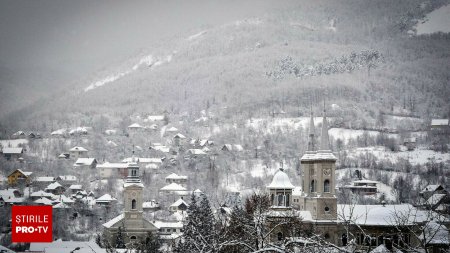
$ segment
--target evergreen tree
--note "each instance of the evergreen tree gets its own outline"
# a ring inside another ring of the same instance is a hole
[[[154,235],[152,232],[148,232],[146,238],[144,238],[141,242],[139,247],[141,253],[158,253],[162,252],[160,249],[162,245],[161,240],[158,235]]]

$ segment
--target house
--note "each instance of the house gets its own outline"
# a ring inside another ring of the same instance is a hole
[[[54,182],[56,182],[56,178],[54,177],[44,176],[40,176],[42,177],[35,177],[33,181],[33,187],[35,187],[41,189],[45,189],[46,186]]]
[[[38,191],[32,192],[30,195],[31,200],[34,200],[32,201],[42,198],[46,198],[50,200],[53,199],[53,198],[55,195],[49,192],[45,192],[45,191],[40,190]]]
[[[175,146],[180,146],[184,145],[186,141],[186,137],[183,134],[179,133],[177,134],[173,137],[173,142]]]
[[[51,193],[55,195],[60,195],[65,192],[65,187],[64,187],[60,184],[58,182],[54,182],[50,184],[45,188],[45,192],[47,192]]]
[[[14,133],[14,135],[13,133],[11,137],[14,139],[26,138],[26,135],[24,131],[18,131]]]
[[[65,186],[69,186],[77,182],[77,177],[72,175],[61,175],[56,178],[56,181],[60,183],[61,185]]]
[[[52,131],[51,134],[52,137],[65,137],[67,133],[67,130],[65,129],[57,129],[59,130]]]
[[[94,158],[78,158],[74,164],[73,166],[78,168],[87,169],[95,169],[97,164],[97,160]]]
[[[163,241],[170,241],[168,242],[175,240],[181,236],[182,235],[183,223],[179,221],[159,221],[157,220],[152,223],[155,227],[159,228],[158,229],[158,233],[160,237]]]
[[[125,178],[128,174],[128,163],[112,163],[106,162],[102,164],[97,164],[96,168],[100,177],[103,178],[109,178],[114,177]]]
[[[403,145],[406,146],[408,151],[411,151],[415,149],[416,147],[416,139],[415,137],[411,137],[409,138],[405,138],[403,142]]]
[[[157,152],[155,153],[168,153],[170,152],[170,148],[166,146],[161,144],[162,143],[153,143],[149,148],[149,150],[153,150]]]
[[[353,181],[352,185],[346,185],[341,187],[341,190],[348,190],[355,194],[368,195],[373,195],[377,193],[377,181],[365,180],[356,180],[358,181]]]
[[[32,172],[24,171],[20,169],[16,169],[16,170],[9,174],[7,178],[8,180],[8,185],[10,186],[19,185],[17,184],[23,185],[27,185],[31,183],[32,182],[32,178],[31,177],[33,173]]]
[[[169,207],[169,211],[173,212],[182,211],[186,211],[189,205],[182,199],[184,198],[181,198],[179,199],[171,205]]]
[[[430,198],[433,194],[444,194],[448,193],[442,185],[433,184],[425,187],[419,194],[422,198],[426,199]]]
[[[160,208],[160,206],[158,202],[154,200],[149,201],[145,202],[143,204],[143,210],[145,211],[149,211],[153,212],[159,210]]]
[[[450,119],[432,119],[431,123],[431,127],[430,125],[432,131],[448,131],[450,129],[449,120]]]
[[[244,150],[243,147],[239,144],[224,144],[224,146],[222,146],[221,150],[224,151],[233,152],[231,151],[236,152],[242,152]]]
[[[144,127],[137,123],[134,123],[128,126],[128,130],[131,132],[137,132],[141,131],[145,129]]]
[[[87,156],[88,150],[83,147],[79,146],[75,146],[69,150],[70,155],[73,159],[84,158],[89,157]]]
[[[169,175],[165,178],[166,183],[169,183],[186,184],[187,182],[188,177],[186,176],[180,176],[175,173],[173,173]]]
[[[62,153],[58,155],[58,159],[70,159],[70,153],[65,153],[67,152],[63,153]]]
[[[105,194],[95,200],[97,205],[99,205],[108,206],[117,201],[117,199],[112,197],[110,194]]]
[[[83,189],[82,185],[78,185],[72,184],[74,185],[70,185],[69,188],[68,188],[71,194],[75,194],[80,191],[82,191],[82,187]]]
[[[69,131],[69,135],[72,136],[83,135],[87,135],[88,133],[88,129],[85,127],[79,127],[72,129]]]
[[[5,201],[12,198],[19,198],[23,197],[23,196],[19,190],[14,188],[7,188],[9,189],[0,190],[0,197],[2,197],[4,201]]]
[[[160,192],[163,192],[169,194],[184,195],[188,195],[188,192],[186,188],[176,183],[172,183],[170,184],[165,186],[160,189]]]
[[[22,147],[13,147],[15,148],[9,147],[4,147],[1,151],[3,155],[6,159],[7,160],[17,160],[23,156],[24,150]]]
[[[207,155],[203,150],[199,149],[190,149],[186,152],[188,156],[187,158],[195,159],[198,158],[203,158],[207,157]]]

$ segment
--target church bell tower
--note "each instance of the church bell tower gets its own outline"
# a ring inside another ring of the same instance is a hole
[[[124,204],[125,226],[142,227],[143,220],[142,216],[143,214],[143,205],[142,207],[143,199],[143,192],[144,186],[141,181],[139,175],[139,168],[138,164],[133,160],[132,162],[128,164],[128,176],[124,184]]]
[[[336,158],[330,149],[328,131],[328,124],[326,116],[326,111],[324,106],[322,129],[319,150],[316,150],[314,123],[314,119],[311,111],[308,148],[305,154],[300,159],[303,177],[302,182],[303,180],[302,188],[303,192],[300,201],[300,209],[303,210],[310,211],[313,219],[320,220],[337,220],[337,199],[335,195],[335,167]]]

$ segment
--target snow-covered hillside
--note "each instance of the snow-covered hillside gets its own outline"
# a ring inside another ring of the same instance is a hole
[[[438,9],[437,9],[426,15],[426,17],[419,21],[415,28],[417,35],[422,35],[435,33],[439,32],[448,33],[450,32],[450,5],[445,5]]]

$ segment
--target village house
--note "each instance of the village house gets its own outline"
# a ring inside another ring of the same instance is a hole
[[[416,148],[416,144],[417,140],[415,137],[411,137],[409,138],[405,138],[403,142],[403,145],[406,146],[407,150],[410,151],[414,150]]]
[[[29,185],[32,181],[32,172],[24,171],[20,169],[16,169],[16,170],[9,174],[7,178],[8,180],[8,184],[9,186],[22,185]]]
[[[78,158],[74,164],[72,165],[76,168],[83,169],[95,169],[97,165],[97,160],[94,158]]]
[[[365,180],[356,180],[358,181],[353,181],[351,185],[347,185],[340,187],[340,190],[345,191],[347,190],[352,192],[353,194],[368,195],[373,195],[377,193],[377,181]]]
[[[432,119],[430,127],[433,132],[435,132],[448,133],[450,129],[449,120],[450,119]]]
[[[187,183],[188,177],[186,176],[182,176],[175,174],[177,173],[173,173],[169,175],[165,178],[166,183],[175,183],[179,184],[184,185]]]
[[[143,210],[146,211],[152,212],[156,211],[160,209],[160,206],[158,202],[154,200],[152,200],[150,201],[144,202],[143,205]]]
[[[95,200],[97,205],[108,206],[109,206],[113,203],[117,202],[117,199],[113,197],[109,194],[105,194]]]
[[[70,175],[61,175],[56,178],[56,181],[60,183],[62,185],[66,187],[70,186],[71,185],[76,183],[78,179],[77,178],[76,176]]]
[[[177,133],[173,138],[173,142],[174,146],[182,146],[186,144],[186,138],[183,134],[179,133]]]
[[[222,151],[233,152],[241,152],[245,150],[243,148],[242,145],[238,144],[224,144],[221,149]]]
[[[179,211],[183,212],[186,211],[189,205],[182,199],[184,198],[181,198],[169,206],[169,211],[173,212],[177,212]]]
[[[51,193],[55,195],[60,195],[64,193],[65,192],[65,188],[60,184],[58,182],[54,182],[50,184],[45,188],[45,192],[47,192]]]
[[[54,182],[56,182],[56,178],[55,177],[45,176],[38,176],[40,177],[35,177],[32,184],[34,188],[39,189],[45,189],[46,186]]]
[[[75,146],[69,150],[70,156],[73,159],[83,158],[87,158],[88,156],[88,150],[83,147],[79,146]]]

